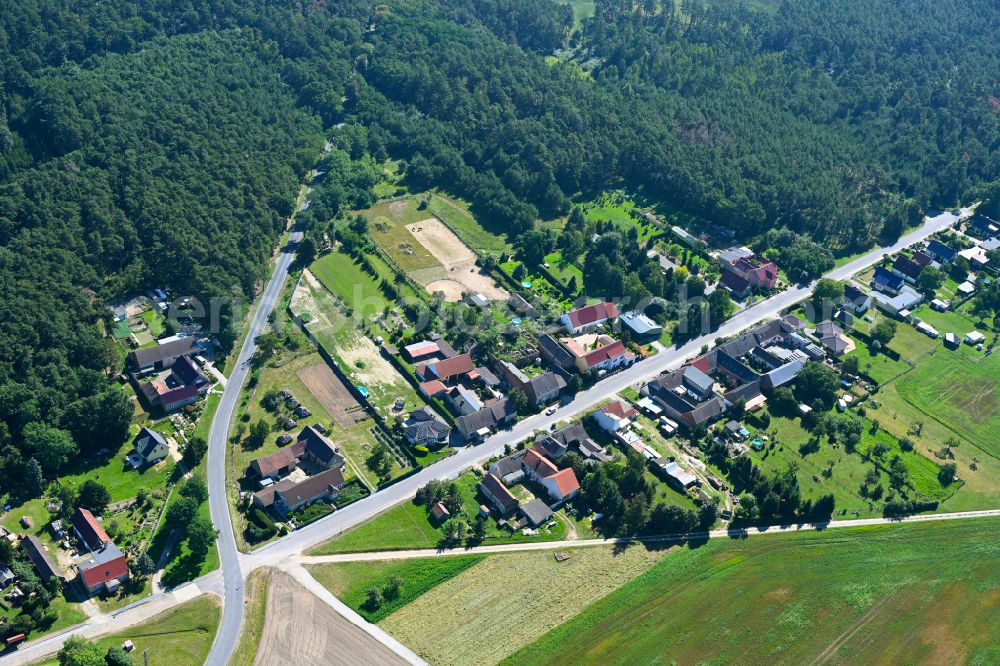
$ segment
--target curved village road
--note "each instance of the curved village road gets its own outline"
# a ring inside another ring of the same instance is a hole
[[[600,382],[551,415],[535,415],[489,438],[485,444],[459,449],[455,454],[394,485],[245,556],[237,551],[226,490],[225,467],[228,432],[248,370],[248,362],[256,349],[255,338],[261,333],[282,289],[293,256],[288,245],[279,256],[221,400],[209,436],[208,468],[211,517],[220,534],[219,541],[224,607],[223,618],[206,664],[224,666],[237,645],[243,618],[245,574],[258,567],[321,560],[300,556],[301,552],[414,496],[417,489],[431,479],[453,478],[469,467],[482,462],[535,433],[586,411],[618,391],[675,368],[718,337],[733,335],[772,316],[809,295],[813,285],[793,288],[742,311],[717,330],[679,347],[668,349]],[[70,635],[84,634],[91,638],[138,623],[147,616],[139,611],[155,608],[160,603],[176,606],[181,588],[170,595],[161,593],[113,614],[119,622],[107,622],[96,628],[91,622],[54,636],[42,639],[20,651],[0,657],[0,663],[21,664],[54,653]],[[842,280],[879,262],[885,255],[895,253],[946,228],[973,211],[963,208],[960,215],[945,213],[925,220],[924,226],[900,238],[894,245],[873,251],[828,273],[827,277]],[[789,526],[742,530],[720,530],[709,535],[729,537],[883,523],[967,519],[1000,514],[1000,510],[912,516],[900,521],[885,519],[838,520],[827,525]],[[220,587],[217,571],[186,588],[214,592]],[[584,547],[592,542],[566,542],[529,543],[521,548]],[[411,551],[409,556],[427,556],[428,551]],[[371,554],[359,557],[392,557],[396,554]],[[292,234],[292,243],[299,241],[301,234]]]
[[[236,647],[243,619],[244,605],[244,572],[242,566],[243,555],[238,551],[229,506],[226,482],[226,457],[229,431],[250,367],[250,360],[256,349],[256,339],[263,331],[282,290],[293,256],[295,246],[301,238],[301,232],[294,232],[276,260],[273,274],[263,293],[240,352],[227,383],[215,415],[209,435],[208,468],[209,502],[212,522],[219,531],[218,547],[224,583],[224,603],[222,620],[206,664],[213,666],[224,666]]]
[[[775,316],[782,310],[806,298],[814,288],[811,284],[792,288],[743,310],[715,330],[692,340],[681,346],[665,350],[599,382],[593,387],[577,394],[573,401],[560,407],[552,415],[538,414],[520,421],[508,430],[500,431],[482,444],[458,449],[455,454],[428,467],[408,478],[252,552],[247,560],[248,570],[261,566],[277,564],[348,529],[414,496],[417,489],[433,479],[455,478],[465,469],[503,453],[505,449],[531,437],[536,431],[545,430],[589,410],[619,391],[651,379],[664,372],[678,368],[690,357],[698,354],[704,345],[712,345],[717,338],[732,336],[760,322]],[[972,209],[962,209],[960,216],[945,212],[927,220],[920,228],[902,237],[891,246],[880,248],[829,272],[826,277],[842,280],[879,262],[887,254],[895,253],[951,226],[961,218],[971,214]]]

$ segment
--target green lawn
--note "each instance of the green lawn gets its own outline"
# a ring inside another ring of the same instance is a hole
[[[153,466],[137,470],[124,467],[124,457],[133,449],[131,438],[122,443],[121,448],[100,465],[79,473],[62,476],[60,481],[75,487],[82,485],[87,480],[94,480],[108,489],[113,502],[135,497],[140,488],[152,489],[165,486],[173,470],[174,463],[169,457]]]
[[[309,566],[310,573],[326,588],[369,621],[377,623],[429,590],[481,561],[484,556],[458,556],[443,558],[427,558],[399,561],[358,562]],[[366,602],[367,591],[372,588],[384,590],[392,577],[399,577],[404,582],[397,598],[385,598],[382,604],[376,608],[370,608]]]
[[[139,655],[140,664],[143,651],[149,650],[149,664],[203,664],[208,655],[221,617],[221,609],[214,597],[204,595],[159,614],[145,622],[123,631],[105,636],[96,640],[103,651],[115,647],[120,647],[125,640],[132,640],[136,648],[134,654]],[[54,658],[42,662],[41,666],[57,666],[58,660]]]
[[[996,663],[1000,658],[1000,615],[995,610],[1000,591],[1000,542],[994,537],[1000,521],[993,519],[953,523],[931,523],[781,535],[735,540],[715,539],[700,547],[677,549],[656,566],[585,609],[582,613],[505,660],[508,664],[767,663],[806,664],[816,660],[837,663]]]
[[[858,358],[860,371],[879,384],[883,384],[903,374],[912,368],[911,364],[901,359],[894,359],[880,353],[873,353],[867,344],[857,337],[851,336],[856,345],[855,349],[846,356]]]
[[[323,284],[328,289],[350,307],[354,308],[356,317],[360,319],[380,312],[389,304],[373,276],[363,271],[360,265],[347,255],[335,250],[321,257],[310,266],[310,270]]]
[[[926,358],[917,368],[897,382],[897,389],[900,396],[929,417],[938,421],[978,447],[986,454],[995,458],[1000,457],[1000,406],[997,395],[1000,384],[1000,355],[990,355],[980,362],[972,361],[964,355],[951,353],[942,348],[935,354]]]
[[[579,266],[563,259],[561,252],[557,251],[544,257],[544,261],[549,264],[548,271],[564,285],[568,286],[574,279],[578,291],[584,285],[583,273]]]

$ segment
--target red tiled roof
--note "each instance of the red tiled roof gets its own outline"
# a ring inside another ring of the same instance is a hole
[[[475,370],[470,354],[463,354],[447,359],[427,364],[427,371],[431,372],[439,379],[443,380],[454,376],[467,374]]]
[[[88,546],[91,550],[96,550],[102,545],[111,541],[109,537],[101,524],[93,515],[90,511],[84,508],[78,508],[72,519],[72,523]]]
[[[540,478],[544,478],[552,475],[558,472],[558,468],[550,461],[533,448],[528,450],[522,460],[522,464],[532,473]]]
[[[567,468],[547,477],[547,480],[553,480],[562,497],[565,497],[580,490],[580,485],[572,468]]]
[[[628,353],[622,341],[615,341],[614,343],[587,353],[583,358],[588,368],[596,365],[602,362]]]
[[[122,555],[118,557],[100,565],[88,569],[85,568],[81,570],[81,574],[85,583],[89,589],[93,589],[99,585],[114,580],[119,579],[128,574],[128,565],[125,556]]]
[[[256,459],[251,462],[251,466],[255,468],[261,476],[265,476],[287,467],[298,460],[304,454],[305,442],[296,442],[295,444],[279,450],[271,454]]]
[[[707,356],[701,356],[690,363],[690,365],[707,374],[710,372],[710,362]]]
[[[574,328],[591,324],[606,319],[612,319],[618,316],[618,310],[614,303],[608,302],[604,302],[570,311],[566,315]]]
[[[445,391],[446,389],[445,385],[440,380],[429,380],[431,381],[422,382],[419,386],[421,392],[427,397],[433,397]]]
[[[603,413],[621,418],[631,418],[637,415],[638,413],[636,409],[630,406],[626,406],[620,399],[606,406],[601,410]]]

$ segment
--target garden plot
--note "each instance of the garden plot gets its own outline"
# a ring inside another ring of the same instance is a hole
[[[364,418],[361,406],[350,391],[325,363],[321,363],[298,370],[298,376],[320,403],[330,414],[337,424],[345,428],[351,427],[360,419]]]

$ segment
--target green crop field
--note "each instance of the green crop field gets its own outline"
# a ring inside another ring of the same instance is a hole
[[[311,574],[336,596],[371,622],[379,622],[426,592],[481,561],[485,556],[457,556],[442,558],[423,558],[399,561],[358,562],[316,565],[307,567]],[[366,602],[367,591],[372,588],[383,590],[394,576],[403,581],[398,596],[391,598],[387,595],[378,608],[369,608]]]
[[[964,522],[930,523],[755,537],[741,541],[718,539],[696,548],[676,549],[659,564],[591,606],[570,621],[510,657],[505,664],[555,664],[720,663],[767,664],[850,663],[959,663],[988,664],[1000,661],[1000,614],[995,612],[1000,595],[1000,542],[995,537],[1000,520],[983,519]]]
[[[940,422],[994,457],[1000,456],[1000,408],[997,395],[1000,384],[1000,357],[992,354],[978,363],[960,354],[953,354],[943,349],[921,362],[913,371],[897,381],[897,389],[900,396],[930,418]]]

